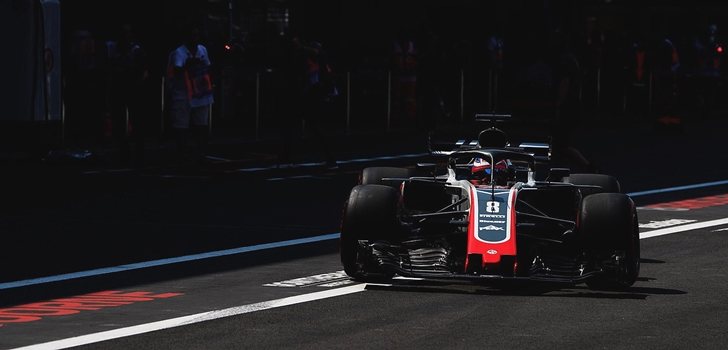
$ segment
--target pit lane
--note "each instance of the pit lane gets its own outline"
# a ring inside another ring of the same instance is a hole
[[[557,346],[571,348],[692,347],[719,348],[728,342],[724,333],[728,312],[721,287],[728,272],[721,259],[728,250],[728,222],[724,222],[727,206],[719,203],[694,209],[659,206],[692,198],[711,198],[728,192],[723,185],[636,196],[643,239],[641,279],[626,292],[594,292],[582,285],[552,288],[530,288],[513,291],[478,285],[397,279],[388,284],[361,285],[342,276],[334,239],[204,260],[198,260],[134,271],[41,284],[3,291],[3,309],[26,306],[29,312],[44,312],[48,315],[29,322],[5,323],[0,328],[0,347],[7,348],[39,344],[36,348],[55,348],[87,344],[88,348],[194,348],[259,347],[465,347],[480,346],[540,348]],[[37,302],[99,300],[99,296],[87,292],[127,295],[126,299],[113,299],[121,305],[94,308],[82,303],[75,313],[55,315],[48,305]],[[136,302],[127,296],[173,295]],[[316,179],[293,179],[300,185],[316,186]],[[57,292],[49,294],[39,292],[51,288]],[[661,231],[671,234],[648,237]],[[282,255],[287,259],[271,258]]]

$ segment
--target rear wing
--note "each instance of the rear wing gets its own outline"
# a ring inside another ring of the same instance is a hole
[[[478,140],[462,139],[452,142],[433,141],[433,136],[431,132],[428,136],[428,149],[431,155],[440,156],[448,156],[455,152],[459,151],[468,150],[479,149]]]
[[[487,113],[476,113],[475,116],[475,121],[480,122],[490,122],[494,123],[498,121],[502,121],[511,119],[513,115],[509,114]]]
[[[542,142],[521,142],[516,146],[512,146],[509,142],[505,142],[499,146],[495,146],[487,139],[489,136],[500,137],[499,133],[506,135],[502,130],[496,128],[497,122],[507,121],[513,117],[509,114],[487,113],[479,113],[475,115],[475,122],[486,122],[491,123],[491,128],[483,130],[477,138],[463,138],[448,142],[437,141],[433,140],[433,133],[428,134],[428,149],[431,155],[438,156],[448,156],[456,152],[486,148],[500,148],[506,150],[531,154],[539,162],[548,162],[551,158],[551,144]]]
[[[443,155],[447,156],[458,151],[478,149],[483,147],[479,141],[479,139],[459,139],[454,142],[433,142],[432,137],[432,133],[430,133],[428,139],[428,146],[429,150],[432,155]],[[496,123],[500,121],[509,120],[512,116],[509,114],[487,113],[476,113],[474,119],[477,122],[488,122],[492,124],[492,128],[495,129]],[[437,150],[436,148],[432,146],[437,146]]]
[[[460,139],[454,142],[450,142],[432,141],[432,135],[430,134],[428,141],[428,148],[431,155],[440,156],[448,156],[456,152],[461,151],[474,150],[481,149],[478,139]],[[538,161],[549,161],[551,158],[551,145],[548,143],[532,142],[523,142],[518,144],[518,146],[511,146],[510,144],[503,148],[504,150],[527,153],[532,155]]]

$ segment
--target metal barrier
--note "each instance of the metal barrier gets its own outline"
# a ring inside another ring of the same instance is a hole
[[[407,117],[402,107],[403,101],[395,100],[395,96],[402,99],[401,92],[395,92],[394,73],[389,70],[381,70],[373,74],[349,71],[343,74],[344,89],[339,89],[343,94],[336,110],[334,119],[347,135],[367,127],[390,132],[396,129],[395,122],[402,123]],[[468,121],[467,111],[480,108],[476,102],[486,100],[485,107],[491,111],[497,111],[504,105],[501,92],[503,75],[497,70],[487,70],[487,85],[476,92],[484,95],[480,98],[467,90],[472,86],[477,86],[477,78],[461,68],[458,72],[457,86],[439,88],[450,92],[449,111],[453,114],[457,113],[457,121],[461,123]],[[267,89],[276,89],[275,79],[281,78],[273,74],[255,72],[253,81],[254,105],[252,118],[253,136],[256,140],[261,139],[270,121],[278,118],[275,103],[270,101],[271,97]],[[626,114],[631,106],[637,106],[650,116],[654,111],[655,81],[653,72],[647,72],[647,78],[644,86],[638,88],[644,89],[642,93],[631,93],[632,85],[625,80],[620,91],[614,89],[619,86],[614,84],[618,78],[611,77],[613,84],[607,86],[614,98],[610,101],[612,108],[620,109],[617,97],[622,94],[621,111]],[[596,112],[605,109],[603,72],[601,68],[592,71],[591,87],[588,92]],[[582,105],[585,91],[579,90],[579,98]],[[211,112],[209,128],[213,130],[212,116],[216,114]],[[215,127],[225,127],[223,122],[214,122]],[[420,118],[422,105],[418,103],[418,118]],[[162,113],[162,133],[164,130],[164,113]],[[301,122],[302,132],[305,132],[306,124]],[[162,79],[162,95],[164,95],[164,79]],[[162,98],[162,111],[166,107]],[[454,85],[455,79],[450,81]]]
[[[364,87],[351,71],[345,73],[343,81],[344,88],[339,90],[344,94],[340,97],[343,105],[337,112],[342,116],[343,132],[348,135],[357,130],[360,124],[382,125],[381,128],[388,132],[394,131],[396,118],[406,118],[402,101],[396,101],[400,114],[395,114],[394,107],[395,103],[394,80],[394,73],[388,69],[379,72],[382,78],[373,79],[367,75],[378,87],[372,88],[371,80],[368,88]],[[266,93],[267,89],[275,88],[276,75],[256,72],[254,79],[254,105],[251,125],[254,129],[252,134],[255,140],[260,140],[269,121],[281,117],[275,114],[280,112],[270,106],[271,93]],[[467,71],[459,70],[458,86],[448,90],[457,92],[457,105],[450,107],[459,114],[458,121],[463,122],[466,118],[465,114],[467,99],[466,88]],[[492,106],[497,106],[496,100],[498,93],[491,87],[489,92]],[[212,133],[213,125],[223,125],[223,121],[214,123],[212,119],[215,113],[211,112],[209,126]],[[371,101],[373,95],[381,96],[376,91],[383,92],[381,104],[375,101]],[[161,108],[164,112],[164,80],[161,87],[162,95]],[[368,98],[356,98],[365,89],[372,89],[366,93]],[[377,112],[370,115],[361,111],[362,107]],[[162,132],[164,131],[165,115],[162,111],[161,116]],[[305,132],[306,124],[302,123],[301,132]],[[497,85],[497,74],[494,80],[489,83]],[[245,115],[235,115],[234,118],[245,118]],[[221,113],[223,109],[217,108],[217,112]],[[377,85],[380,80],[383,85]],[[377,118],[380,114],[382,119]],[[361,115],[367,114],[365,118]]]

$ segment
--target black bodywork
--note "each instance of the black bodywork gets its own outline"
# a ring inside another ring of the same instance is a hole
[[[460,150],[450,153],[445,169],[435,170],[432,165],[423,167],[430,173],[425,176],[382,177],[378,183],[364,183],[353,190],[347,208],[356,213],[344,217],[342,231],[342,259],[348,274],[361,279],[374,275],[388,277],[394,274],[412,277],[488,280],[519,279],[575,283],[586,282],[592,286],[624,287],[633,284],[639,269],[639,242],[636,212],[628,197],[619,193],[619,183],[604,175],[570,175],[567,169],[552,169],[544,181],[535,181],[536,157],[523,148],[503,147]],[[374,214],[357,229],[354,216],[366,216],[367,204],[375,206],[379,196],[381,203],[396,200],[395,209]],[[474,164],[483,160],[492,166],[488,179],[472,179]],[[344,252],[346,244],[354,244],[355,260]],[[396,219],[383,224],[377,220],[390,214]],[[383,195],[361,196],[358,192],[387,193]],[[364,202],[352,209],[352,201]],[[488,234],[495,237],[488,242]],[[499,169],[495,164],[506,164]]]

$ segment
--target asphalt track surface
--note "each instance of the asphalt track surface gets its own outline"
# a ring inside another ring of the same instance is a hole
[[[512,291],[476,284],[396,279],[385,284],[359,284],[342,275],[335,240],[330,236],[320,241],[272,248],[261,244],[336,233],[340,201],[355,180],[355,172],[346,170],[277,179],[261,178],[234,189],[249,193],[266,192],[271,199],[258,202],[261,209],[249,206],[240,211],[238,224],[227,223],[225,230],[249,233],[239,247],[258,247],[245,252],[129,270],[0,289],[0,316],[27,313],[23,322],[0,322],[0,348],[30,347],[47,350],[72,346],[107,349],[343,348],[597,348],[724,349],[728,344],[728,297],[725,293],[728,268],[724,262],[728,252],[728,189],[721,174],[725,168],[692,175],[688,178],[653,178],[648,174],[663,170],[656,166],[633,175],[618,174],[638,205],[642,239],[642,275],[631,289],[621,292],[594,292],[581,285],[524,287]],[[234,201],[228,182],[222,189],[185,182],[188,193],[198,191]],[[263,225],[243,226],[272,209],[287,212]],[[131,229],[122,222],[108,222],[104,227],[121,225],[120,231]],[[701,183],[709,185],[681,189],[677,187]],[[655,189],[668,189],[642,195],[638,192]],[[202,224],[187,229],[210,230]],[[275,206],[284,198],[287,206]],[[191,254],[212,250],[201,248]]]

